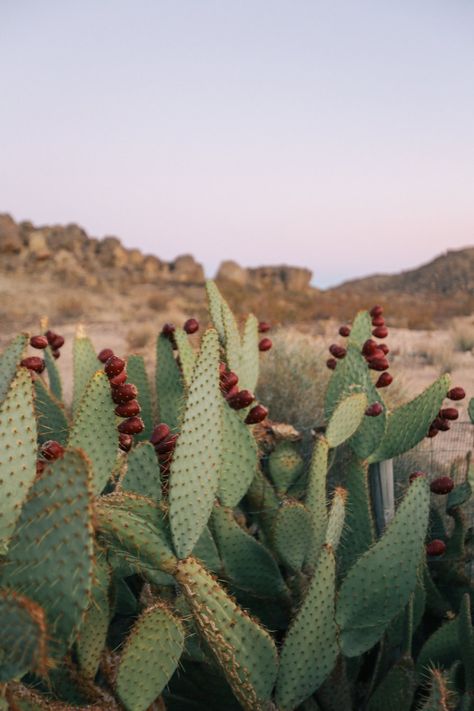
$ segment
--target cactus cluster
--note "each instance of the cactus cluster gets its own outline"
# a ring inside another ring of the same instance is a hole
[[[123,360],[107,348],[97,354],[82,329],[75,338],[73,403],[63,404],[61,383],[54,356],[59,340],[21,334],[0,355],[0,618],[0,709],[39,711],[43,709],[211,710],[286,711],[474,709],[474,636],[471,613],[472,586],[467,570],[471,542],[463,507],[470,499],[473,471],[460,486],[447,477],[433,481],[425,472],[413,472],[394,516],[381,533],[376,529],[371,491],[371,466],[409,450],[427,435],[435,418],[454,419],[452,408],[443,408],[444,397],[458,399],[461,389],[449,390],[449,376],[442,376],[415,399],[391,411],[383,400],[378,366],[367,351],[370,338],[387,336],[380,306],[357,315],[351,327],[340,327],[347,346],[331,347],[335,362],[326,395],[324,431],[303,442],[267,418],[268,410],[254,399],[261,355],[272,346],[270,338],[258,339],[270,326],[250,315],[241,328],[213,282],[208,283],[210,323],[197,344],[198,321],[190,318],[181,329],[167,323],[158,337],[156,371],[153,388],[140,355]],[[30,367],[25,351],[28,344],[45,350],[44,368]]]

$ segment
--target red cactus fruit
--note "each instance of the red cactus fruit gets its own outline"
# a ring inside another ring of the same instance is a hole
[[[409,483],[411,483],[416,479],[421,477],[425,478],[426,477],[426,473],[422,471],[416,471],[412,473],[411,473],[409,477]]]
[[[123,433],[119,433],[119,447],[122,451],[127,452],[131,449],[133,442],[133,438],[131,435]]]
[[[99,361],[105,364],[109,358],[110,358],[114,355],[113,351],[109,348],[105,348],[99,352],[98,356],[97,356]]]
[[[105,372],[109,378],[113,378],[115,376],[119,374],[124,370],[125,366],[125,361],[117,356],[113,354],[106,362],[104,368]]]
[[[117,375],[110,378],[109,379],[110,384],[112,387],[116,387],[123,384],[127,379],[127,373],[125,369]]]
[[[220,376],[227,372],[228,369],[226,364],[223,362],[219,362],[219,372]]]
[[[376,371],[384,371],[388,369],[389,368],[389,364],[386,358],[372,358],[369,362],[369,368]]]
[[[130,383],[124,383],[124,384],[112,389],[112,400],[117,404],[122,404],[130,401],[136,399],[138,392],[136,386]]]
[[[253,394],[248,390],[245,389],[240,391],[232,397],[228,398],[229,406],[233,409],[238,410],[243,409],[249,406],[253,402],[255,398]]]
[[[155,445],[166,439],[171,433],[171,431],[168,425],[164,423],[159,423],[154,429],[152,433],[150,438],[150,442]]]
[[[199,323],[196,319],[192,318],[190,318],[185,322],[183,327],[184,331],[188,334],[192,334],[196,333],[199,329]]]
[[[377,347],[370,355],[365,356],[366,360],[370,363],[373,359],[384,359],[386,354],[385,353],[381,348]]]
[[[41,373],[45,368],[45,362],[42,358],[35,356],[31,356],[23,359],[20,363],[21,366],[28,368],[28,369],[37,373]]]
[[[385,319],[382,317],[384,316],[380,316],[372,318],[372,325],[375,327],[380,327],[385,326]]]
[[[40,450],[42,457],[48,461],[52,461],[57,459],[63,456],[65,449],[58,441],[50,440],[43,443]]]
[[[387,327],[385,326],[376,326],[372,331],[372,335],[373,335],[378,338],[383,338],[387,337],[389,332]]]
[[[462,387],[458,386],[457,386],[453,388],[447,393],[447,396],[450,400],[457,401],[464,399],[466,395],[465,391]]]
[[[366,410],[365,411],[365,415],[368,416],[372,417],[379,416],[383,411],[383,407],[380,402],[375,402],[368,406]]]
[[[30,344],[33,348],[38,349],[43,349],[47,347],[48,345],[48,341],[46,337],[42,335],[35,335],[37,336],[32,336],[30,339]]]
[[[165,336],[169,337],[173,334],[176,328],[174,324],[170,323],[165,323],[162,328],[161,334]]]
[[[392,382],[393,380],[393,376],[387,372],[385,371],[386,372],[382,372],[375,384],[376,388],[381,388],[389,386]]]
[[[44,334],[48,341],[48,344],[52,345],[51,344],[54,339],[59,334],[57,334],[51,330],[47,330]]]
[[[259,351],[263,352],[267,351],[271,349],[273,344],[272,343],[271,339],[267,338],[262,338],[264,339],[261,339],[258,345]]]
[[[231,388],[237,385],[239,379],[236,373],[230,371],[222,376],[220,380],[220,385],[221,389],[225,392],[229,392]]]
[[[439,417],[440,417],[446,420],[457,420],[459,416],[459,412],[456,408],[452,407],[450,408],[445,408],[440,410],[439,413]]]
[[[57,334],[50,340],[50,345],[53,350],[59,350],[64,344],[65,340],[63,336]]]
[[[137,400],[131,400],[127,402],[116,406],[114,413],[118,416],[127,418],[137,415],[141,412],[141,408]]]
[[[225,393],[225,397],[227,400],[234,397],[236,395],[240,392],[237,384],[233,386],[226,392]]]
[[[140,417],[136,416],[132,416],[119,424],[118,428],[119,432],[132,435],[138,434],[143,431],[144,427],[144,422]]]
[[[341,335],[343,337],[347,337],[349,336],[351,332],[351,328],[350,327],[346,325],[342,325],[339,329],[339,335]]]
[[[454,487],[454,481],[448,476],[444,476],[436,478],[432,481],[430,485],[430,489],[432,493],[442,495],[450,493]]]
[[[46,467],[46,462],[43,460],[37,460],[36,463],[36,479],[40,478],[44,471]]]
[[[446,545],[443,540],[438,539],[434,539],[426,545],[426,552],[428,556],[436,557],[444,554],[446,550]]]
[[[330,358],[326,361],[326,365],[329,369],[333,370],[336,368],[337,364],[337,360],[334,358]]]
[[[369,339],[364,342],[362,349],[362,354],[367,357],[371,355],[378,349],[378,345],[373,339]]]
[[[438,435],[439,431],[434,425],[431,425],[427,434],[426,437],[431,438],[432,438]]]
[[[256,424],[262,422],[268,415],[268,409],[260,404],[255,406],[250,410],[245,419],[245,424]]]
[[[54,350],[53,349],[52,354],[55,359],[58,359],[60,356],[60,351],[58,350]]]
[[[330,351],[331,355],[338,359],[344,358],[347,352],[345,348],[337,344],[331,344],[329,348],[329,353]]]
[[[264,333],[268,332],[271,328],[271,327],[270,323],[262,321],[263,322],[259,322],[258,327],[258,332],[260,333]]]
[[[370,311],[370,315],[373,317],[377,317],[382,315],[383,313],[383,307],[379,305],[374,305]]]
[[[178,437],[177,433],[169,436],[165,439],[155,445],[155,451],[160,455],[169,454],[174,450]]]
[[[440,431],[446,431],[450,430],[450,425],[449,421],[445,420],[446,419],[440,417],[436,417],[432,424],[434,427]]]

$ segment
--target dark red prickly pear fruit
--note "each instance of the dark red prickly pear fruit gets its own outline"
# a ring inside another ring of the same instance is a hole
[[[428,434],[426,435],[428,438],[432,438],[436,436],[439,432],[438,428],[436,427],[432,424],[429,429]]]
[[[442,495],[450,493],[454,487],[454,481],[448,476],[443,476],[435,479],[431,482],[430,487],[431,492],[437,494]]]
[[[389,368],[389,364],[386,358],[371,358],[369,362],[369,368],[376,371],[384,371],[388,369]]]
[[[54,339],[59,334],[57,334],[51,330],[47,330],[44,334],[48,341],[48,344],[51,345],[51,344]]]
[[[378,317],[382,315],[383,313],[383,307],[379,305],[374,305],[370,311],[370,315],[373,317]]]
[[[347,352],[345,348],[337,344],[331,344],[329,348],[329,353],[330,351],[331,355],[338,359],[344,358]]]
[[[366,360],[370,363],[373,359],[384,359],[386,354],[384,352],[381,348],[377,347],[370,355],[366,356]]]
[[[362,354],[367,357],[372,355],[378,348],[378,344],[372,339],[369,339],[364,342],[362,349]]]
[[[351,332],[351,328],[350,327],[346,325],[342,325],[339,329],[339,335],[341,335],[343,337],[347,337],[349,336]]]
[[[137,415],[141,412],[141,408],[137,400],[132,400],[125,403],[118,405],[115,409],[115,414],[120,417],[131,417]]]
[[[104,371],[110,379],[119,374],[124,370],[125,366],[125,361],[117,356],[113,355],[105,362]]]
[[[138,434],[143,431],[144,427],[144,422],[140,417],[136,416],[132,416],[119,424],[118,428],[118,432],[133,435]]]
[[[383,407],[380,402],[375,402],[368,406],[365,412],[365,415],[373,417],[378,416],[383,412]]]
[[[189,318],[185,323],[183,327],[184,331],[188,334],[190,335],[196,333],[199,329],[199,323],[196,319],[192,318]]]
[[[221,376],[226,373],[228,369],[226,364],[223,362],[219,362],[219,372],[220,376]]]
[[[457,420],[459,416],[459,411],[455,408],[444,408],[439,411],[439,417],[440,417],[446,420]]]
[[[112,387],[116,387],[120,385],[124,384],[127,379],[127,373],[125,369],[117,375],[110,378],[109,379],[110,384]]]
[[[63,336],[57,334],[51,339],[50,344],[52,350],[59,350],[64,344],[65,340]]]
[[[421,477],[426,478],[426,473],[425,473],[422,471],[416,471],[409,475],[409,483],[412,483],[416,478],[420,478]]]
[[[372,335],[373,335],[378,338],[383,338],[387,337],[389,332],[387,327],[385,326],[376,326],[372,331]]]
[[[105,364],[114,354],[112,350],[109,348],[105,348],[99,352],[98,356],[97,356],[99,361]]]
[[[40,450],[42,457],[48,461],[52,461],[57,459],[63,456],[65,450],[63,446],[58,442],[53,440],[48,441],[43,443]]]
[[[136,399],[138,392],[136,386],[130,383],[124,383],[124,384],[112,389],[112,400],[117,404],[122,404],[130,401]]]
[[[267,351],[271,349],[273,344],[272,343],[271,339],[267,338],[262,338],[264,339],[261,339],[258,345],[259,350],[262,352]]]
[[[330,358],[326,360],[326,365],[329,369],[333,370],[336,368],[337,364],[337,360],[334,358]]]
[[[391,351],[385,343],[380,343],[379,345],[378,343],[378,348],[386,355]]]
[[[444,554],[446,550],[446,545],[443,540],[438,539],[434,539],[426,545],[426,551],[427,555],[435,557],[440,556]]]
[[[43,460],[37,460],[36,463],[36,479],[39,479],[43,473],[46,467],[46,462]]]
[[[35,335],[37,336],[32,336],[30,339],[30,344],[33,348],[38,349],[43,349],[47,347],[48,345],[48,341],[46,337],[42,335]]]
[[[60,356],[60,351],[58,350],[54,350],[53,349],[52,354],[55,359],[58,359]]]
[[[268,415],[268,409],[260,404],[255,406],[250,410],[245,419],[245,424],[256,424],[262,422]]]
[[[20,363],[21,366],[28,368],[28,369],[37,373],[41,373],[45,368],[45,362],[42,358],[35,356],[31,356],[23,359]]]
[[[382,317],[384,316],[380,316],[372,318],[372,325],[375,327],[380,327],[385,326],[385,319]]]
[[[232,398],[240,392],[237,384],[233,386],[226,392],[224,390],[225,397],[227,400]]]
[[[162,455],[170,453],[174,450],[178,437],[177,433],[169,436],[164,440],[161,441],[155,445],[155,451],[160,455]]]
[[[176,328],[174,324],[170,323],[165,323],[162,328],[162,335],[168,337],[172,336]]]
[[[450,425],[448,421],[440,417],[436,417],[432,424],[432,426],[433,426],[440,431],[447,431],[450,429]]]
[[[392,375],[385,371],[386,372],[382,372],[375,384],[376,388],[381,388],[389,386],[392,383],[393,379]]]
[[[271,328],[271,327],[270,323],[262,321],[263,322],[259,322],[258,327],[258,332],[260,333],[264,333],[268,332]]]
[[[231,388],[237,385],[239,379],[238,378],[237,374],[232,371],[228,371],[230,372],[226,373],[221,377],[220,384],[221,389],[225,392],[229,392]]]
[[[447,393],[447,396],[450,400],[457,401],[464,399],[466,395],[465,391],[462,387],[458,386],[457,386],[453,388]]]
[[[228,399],[229,406],[233,409],[238,410],[243,409],[249,406],[255,399],[253,394],[248,390],[245,389],[240,391],[235,395]]]
[[[164,423],[160,423],[154,428],[150,438],[150,442],[155,445],[166,439],[172,433],[168,425]]]
[[[131,435],[123,433],[119,433],[119,448],[125,452],[128,452],[131,448],[133,443],[133,439]]]

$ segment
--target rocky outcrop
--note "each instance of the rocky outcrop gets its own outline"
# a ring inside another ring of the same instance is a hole
[[[247,269],[243,268],[233,261],[223,261],[220,266],[216,276],[217,281],[229,281],[241,286],[249,286],[256,289],[279,290],[283,290],[293,292],[304,292],[311,288],[310,284],[312,276],[312,272],[308,269],[283,265],[252,268]]]
[[[20,230],[18,226],[9,214],[0,214],[0,254],[16,254],[20,253],[23,247]]]

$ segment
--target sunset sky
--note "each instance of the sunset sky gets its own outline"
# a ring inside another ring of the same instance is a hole
[[[211,276],[222,259],[234,259],[245,266],[286,263],[312,268],[315,285],[323,287],[373,272],[394,272],[429,260],[444,251],[474,244],[474,3],[470,0],[80,0],[0,0],[0,210],[37,224],[78,222],[93,236],[116,235],[126,244],[167,259],[191,251]]]

